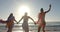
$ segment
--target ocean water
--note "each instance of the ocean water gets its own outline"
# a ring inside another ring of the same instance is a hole
[[[60,22],[46,22],[45,32],[46,31],[59,31],[60,32]],[[13,30],[13,32],[23,32],[22,25],[22,23],[18,23],[20,24],[15,24]],[[29,23],[29,31],[32,32],[37,32],[38,25],[34,25],[34,23]],[[0,32],[6,32],[7,30],[8,29],[4,26],[7,24],[4,24],[0,23]],[[42,32],[42,29],[41,30]]]

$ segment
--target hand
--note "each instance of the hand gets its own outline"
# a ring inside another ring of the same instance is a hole
[[[35,21],[34,24],[36,25]]]
[[[51,4],[48,6],[51,7]]]
[[[18,22],[17,23],[18,25]]]

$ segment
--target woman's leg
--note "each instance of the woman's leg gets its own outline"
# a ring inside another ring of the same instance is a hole
[[[29,27],[25,25],[22,26],[22,27],[25,32],[29,32]]]
[[[38,26],[38,32],[40,32],[41,26]]]
[[[28,23],[27,21],[24,21],[22,25],[22,27],[25,32],[29,32],[29,28]]]
[[[26,31],[24,32],[29,32],[29,28],[28,28],[24,30]]]
[[[47,25],[43,25],[42,28],[43,32],[45,32],[45,26]]]
[[[6,32],[12,32],[13,26],[14,25],[12,25],[8,27],[8,31]]]
[[[12,32],[12,28],[8,28],[8,31],[6,32]]]

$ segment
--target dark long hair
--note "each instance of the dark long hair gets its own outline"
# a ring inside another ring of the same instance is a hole
[[[8,19],[13,16],[13,13],[11,13],[8,18]]]

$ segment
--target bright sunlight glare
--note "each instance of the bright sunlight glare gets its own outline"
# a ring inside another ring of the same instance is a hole
[[[18,13],[21,15],[25,15],[24,14],[26,11],[29,15],[30,13],[30,8],[29,7],[25,5],[21,5],[18,9]]]

